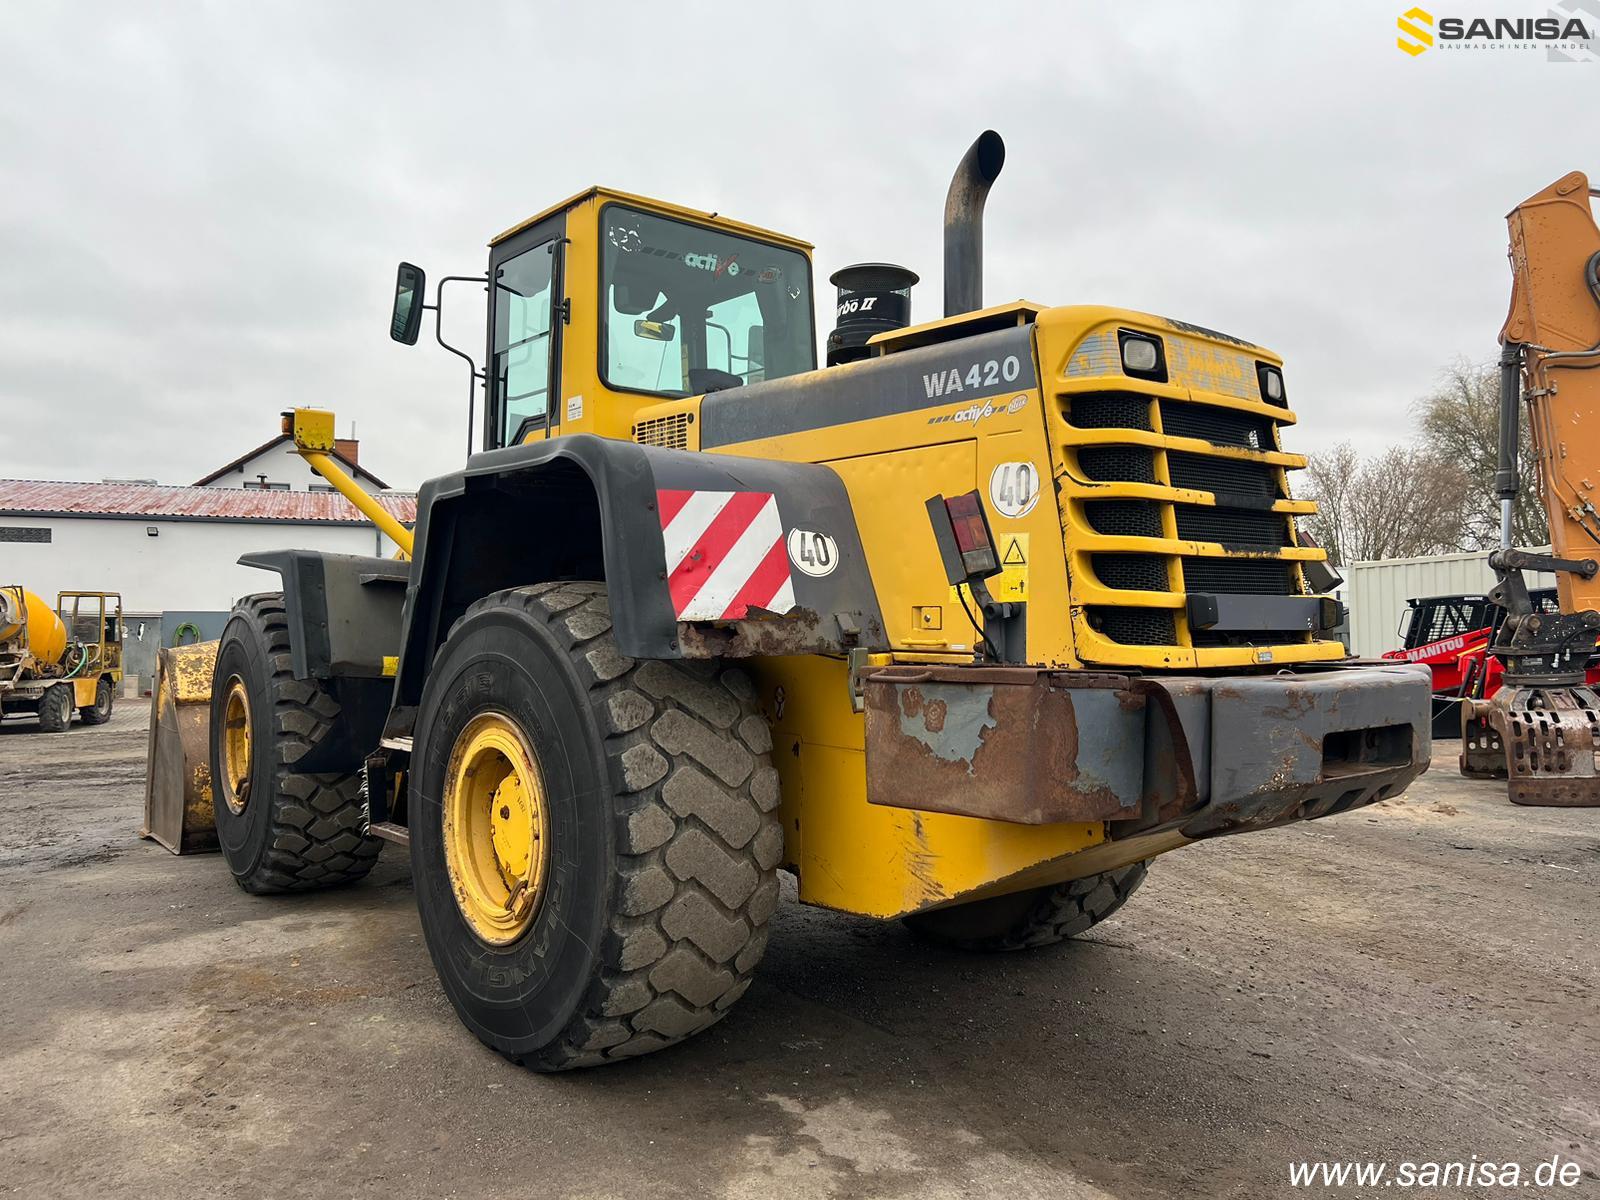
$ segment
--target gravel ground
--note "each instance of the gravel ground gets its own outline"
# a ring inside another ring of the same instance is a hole
[[[1585,1175],[1565,1196],[1600,1193],[1600,956],[1594,918],[1600,873],[1600,811],[1513,809],[1498,786],[1459,779],[1450,742],[1406,797],[1326,822],[1207,844],[1160,859],[1130,905],[1084,940],[1051,950],[982,959],[925,947],[901,929],[784,903],[761,976],[727,1021],[686,1046],[626,1065],[550,1078],[523,1072],[483,1048],[457,1023],[437,985],[417,928],[407,865],[392,846],[366,883],[312,896],[252,899],[236,889],[217,855],[178,858],[138,838],[147,714],[129,700],[107,726],[50,737],[17,722],[0,727],[0,1188],[28,1196],[712,1196],[1270,1196],[1290,1194],[1288,1162],[1302,1159],[1577,1160]]]

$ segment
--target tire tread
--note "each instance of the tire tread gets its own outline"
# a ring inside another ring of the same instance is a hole
[[[983,936],[955,936],[939,931],[936,911],[907,919],[911,928],[923,937],[962,949],[983,952],[999,952],[1032,948],[1055,944],[1086,931],[1118,910],[1147,878],[1147,860],[1095,875],[1038,890],[1032,905],[1005,930]]]
[[[382,849],[382,841],[368,835],[360,773],[300,773],[292,765],[330,733],[343,711],[336,700],[311,680],[296,679],[292,671],[286,610],[281,592],[245,596],[233,611],[252,625],[261,641],[269,673],[265,684],[272,701],[273,793],[265,799],[271,806],[266,850],[248,875],[234,875],[242,889],[255,895],[310,890],[354,882],[369,874]]]
[[[742,670],[713,661],[631,660],[616,650],[605,584],[564,581],[496,592],[470,606],[461,622],[488,608],[513,607],[544,626],[566,650],[589,695],[594,727],[602,739],[613,788],[617,868],[597,974],[576,1014],[553,1040],[534,1054],[505,1055],[514,1062],[547,1071],[584,1067],[647,1053],[689,1038],[720,1020],[746,988],[766,946],[782,832],[763,799],[776,791],[775,772],[764,754],[746,747],[761,736],[744,722],[760,719],[753,686]],[[685,770],[700,774],[715,791],[705,802],[719,814],[703,821],[692,806],[677,810],[662,795]],[[695,753],[718,758],[720,780],[699,766]],[[743,745],[734,733],[736,724],[749,735]]]

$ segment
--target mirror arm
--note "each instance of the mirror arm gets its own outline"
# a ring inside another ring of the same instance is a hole
[[[442,289],[444,284],[450,282],[473,282],[485,285],[486,290],[489,282],[487,276],[445,276],[435,282],[435,300],[433,304],[423,306],[424,311],[433,311],[435,316],[435,337],[438,345],[465,361],[469,367],[468,419],[467,424],[467,457],[471,457],[475,406],[476,387],[479,381],[487,381],[486,372],[479,371],[474,360],[470,355],[446,342],[442,336]]]

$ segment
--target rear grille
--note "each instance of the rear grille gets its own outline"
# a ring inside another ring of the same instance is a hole
[[[1126,645],[1172,645],[1176,639],[1174,619],[1171,610],[1128,607],[1088,606],[1089,621],[1109,640]]]
[[[1257,595],[1299,595],[1293,564],[1275,560],[1244,558],[1218,558],[1184,557],[1182,561],[1185,591],[1193,593]]]
[[[1167,455],[1170,478],[1174,486],[1228,495],[1253,496],[1275,499],[1280,497],[1278,469],[1270,464],[1177,451],[1169,451]]]
[[[1080,428],[1121,428],[1152,431],[1149,398],[1135,393],[1093,393],[1073,397],[1066,415],[1069,422]]]
[[[1092,482],[1129,482],[1154,484],[1156,480],[1154,465],[1154,451],[1140,447],[1122,446],[1085,446],[1078,450],[1079,465]]]
[[[633,427],[632,436],[635,443],[667,448],[686,449],[688,445],[688,429],[690,421],[690,414],[683,412],[637,422]]]
[[[1189,629],[1179,610],[1140,603],[1132,593],[1292,596],[1302,593],[1301,573],[1295,563],[1267,557],[1295,546],[1294,520],[1289,514],[1271,511],[1274,502],[1288,498],[1282,468],[1258,458],[1280,450],[1278,423],[1273,416],[1233,407],[1138,392],[1131,378],[1118,390],[1060,395],[1054,421],[1068,463],[1067,480],[1076,500],[1064,514],[1081,536],[1148,539],[1149,552],[1103,552],[1085,544],[1084,582],[1101,584],[1118,603],[1089,604],[1083,612],[1102,640],[1131,648],[1123,654],[1103,652],[1098,656],[1106,662],[1153,661],[1132,647],[1236,648],[1302,645],[1318,636],[1304,629],[1244,632]],[[1153,485],[1207,492],[1218,498],[1214,506],[1126,495],[1133,488],[1118,485]],[[1159,543],[1167,539],[1220,545],[1236,556],[1174,555]],[[1090,442],[1096,435],[1149,440],[1154,446]],[[1198,451],[1169,448],[1164,439],[1186,439],[1215,449]],[[1258,452],[1254,458],[1239,457],[1239,451]]]
[[[1106,587],[1117,589],[1168,592],[1170,588],[1166,560],[1162,556],[1139,554],[1106,554],[1093,554],[1090,561],[1095,574]]]
[[[1085,512],[1088,523],[1095,532],[1108,536],[1162,537],[1160,509],[1157,502],[1140,500],[1107,500],[1085,502]]]
[[[1280,548],[1291,545],[1286,515],[1261,510],[1191,505],[1175,505],[1175,512],[1178,538],[1185,540],[1221,543],[1225,545]]]
[[[1160,403],[1163,431],[1170,436],[1200,439],[1216,445],[1263,450],[1276,450],[1272,421],[1267,418],[1231,409],[1164,399]]]

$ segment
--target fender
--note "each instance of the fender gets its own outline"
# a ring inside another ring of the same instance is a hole
[[[403,598],[410,565],[391,559],[301,550],[249,553],[238,560],[240,564],[276,572],[282,580],[292,673],[298,679],[313,679],[340,704],[343,714],[329,735],[297,762],[297,769],[307,772],[347,772],[357,770],[380,737],[393,691],[392,677],[401,639]]]
[[[562,579],[604,579],[609,587],[614,632],[619,651],[633,658],[744,657],[888,649],[882,618],[846,488],[831,467],[667,449],[580,434],[475,454],[463,470],[431,480],[419,494],[416,553],[406,593],[396,706],[417,704],[427,670],[450,627],[472,602],[497,589]]]

